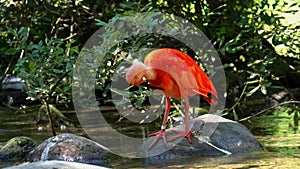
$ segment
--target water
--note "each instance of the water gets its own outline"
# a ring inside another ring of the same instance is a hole
[[[34,107],[26,111],[25,113],[21,112],[17,112],[17,110],[13,110],[8,108],[2,107],[0,107],[0,148],[10,139],[17,136],[26,136],[30,137],[39,143],[43,142],[44,141],[50,137],[52,137],[52,132],[49,128],[45,127],[41,130],[39,132],[38,127],[36,121],[36,117],[38,113],[39,107]],[[76,134],[82,136],[86,135],[85,134],[81,128],[80,128],[72,126],[68,127],[68,132]],[[76,114],[72,111],[63,111],[64,115],[72,119],[76,119]],[[0,168],[1,168],[17,164],[16,162],[8,162],[0,161]],[[57,134],[64,133],[58,129],[56,130]]]
[[[15,110],[3,107],[0,107],[0,143],[6,142],[8,140],[13,137],[18,136],[25,135],[32,138],[38,142],[42,142],[46,139],[52,136],[52,132],[49,127],[44,127],[39,131],[36,120],[35,120],[38,114],[39,108],[38,106],[29,109],[24,112],[18,112]],[[67,130],[68,130],[68,132],[80,135],[84,135],[83,130],[80,128],[72,126],[69,126]],[[70,118],[72,120],[76,119],[76,113],[73,111],[62,111],[66,117]],[[60,129],[56,129],[57,134],[64,133]]]
[[[46,161],[48,157],[48,155],[50,148],[54,146],[56,143],[54,142],[50,142],[46,147],[42,153],[40,161],[41,160],[42,161]]]
[[[265,149],[264,151],[241,154],[236,154],[227,156],[215,157],[194,157],[165,161],[157,161],[154,163],[145,159],[135,159],[123,158],[106,165],[107,167],[116,168],[176,168],[180,169],[191,168],[259,168],[300,168],[300,135],[298,131],[291,128],[291,117],[285,114],[277,116],[272,115],[261,116],[251,120],[251,122],[245,124],[257,138]],[[43,131],[38,131],[34,118],[37,114],[38,108],[34,108],[24,113],[15,113],[15,110],[1,107],[0,110],[0,147],[12,137],[24,135],[33,138],[39,143],[52,136],[52,132],[48,129],[44,129]],[[136,127],[128,127],[128,121],[124,120],[124,123],[118,124],[114,124],[120,131],[130,133],[127,135],[135,135]],[[86,135],[80,127],[68,127],[68,132],[83,136]],[[76,119],[76,114],[72,111],[63,111],[66,116],[73,119]],[[157,128],[152,127],[146,127],[149,133],[159,129],[159,125],[160,119],[156,122]],[[14,162],[0,162],[0,168],[17,164]],[[118,118],[117,113],[109,112],[109,118]],[[57,130],[58,134],[63,132]]]

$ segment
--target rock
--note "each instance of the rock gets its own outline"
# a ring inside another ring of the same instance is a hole
[[[103,164],[107,159],[113,155],[109,150],[109,149],[93,141],[83,137],[74,135],[75,134],[64,133],[66,134],[61,134],[50,138],[45,141],[38,146],[26,156],[25,161],[32,162],[51,160],[69,161],[73,162],[77,162],[91,164]]]
[[[32,139],[28,137],[24,136],[18,136],[20,137],[15,137],[9,140],[0,150],[0,160],[7,161],[7,160],[12,161],[16,161],[20,160],[26,156],[31,150],[37,146],[37,143]]]
[[[11,91],[11,90],[26,91],[27,89],[26,84],[25,86],[25,81],[23,79],[16,77],[8,75],[9,76],[4,77],[3,81],[2,82],[1,88],[2,90],[6,90]]]
[[[6,105],[4,106],[11,105],[20,105],[25,103],[26,101],[27,96],[28,96],[26,92],[27,90],[27,88],[23,79],[16,77],[8,75],[3,79],[1,86],[0,99],[0,105]]]
[[[151,137],[147,140],[143,144],[138,151],[138,156],[151,157],[149,158],[154,160],[161,159],[176,159],[184,157],[199,156],[212,156],[228,154],[234,153],[238,153],[261,150],[261,147],[259,143],[256,139],[249,131],[245,126],[234,121],[226,119],[216,115],[211,114],[207,114],[198,117],[190,121],[191,126],[191,130],[195,135],[191,137],[192,139],[192,144],[188,142],[186,138],[176,140],[172,142],[167,141],[167,145],[163,143],[162,139],[153,147],[149,150],[149,145],[151,144],[155,137]],[[173,131],[184,131],[184,125],[180,125],[176,127],[171,129]],[[176,135],[176,133],[169,133],[167,136],[167,140]],[[170,131],[170,129],[166,130]]]
[[[26,103],[26,99],[28,95],[28,94],[22,91],[1,91],[0,94],[0,105],[6,105],[4,106],[11,105],[20,105]]]
[[[79,169],[106,169],[108,168],[92,165],[79,163],[75,162],[58,161],[52,160],[54,161],[44,161],[29,163],[24,163],[17,166],[15,166],[4,168],[5,169],[42,169]]]

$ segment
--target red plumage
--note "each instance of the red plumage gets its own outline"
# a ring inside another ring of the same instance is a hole
[[[164,48],[155,50],[149,53],[144,60],[144,63],[138,62],[135,61],[131,67],[128,70],[126,74],[126,79],[130,84],[134,85],[138,85],[144,82],[145,77],[150,85],[161,89],[163,89],[159,91],[166,96],[166,106],[165,115],[161,131],[150,135],[151,136],[155,135],[156,137],[152,144],[151,143],[150,148],[157,142],[160,137],[163,137],[165,144],[166,142],[165,131],[165,127],[170,107],[169,98],[180,98],[184,99],[185,103],[186,117],[185,121],[186,127],[186,131],[173,138],[172,140],[176,139],[185,135],[191,143],[190,135],[191,133],[189,130],[188,117],[189,105],[187,97],[199,94],[205,98],[210,104],[216,104],[216,100],[218,97],[217,92],[210,79],[193,59],[185,53],[175,49]]]

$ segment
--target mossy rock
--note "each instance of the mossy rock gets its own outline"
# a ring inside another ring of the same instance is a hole
[[[0,149],[0,159],[3,160],[17,161],[23,158],[32,150],[37,146],[37,143],[32,138],[24,136],[19,136],[11,139]]]

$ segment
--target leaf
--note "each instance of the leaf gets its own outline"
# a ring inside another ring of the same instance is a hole
[[[99,26],[106,26],[107,24],[107,23],[98,19],[95,19],[96,23],[95,24]]]
[[[73,66],[69,61],[66,66],[66,70],[69,71],[67,70],[72,70],[73,68]]]
[[[14,36],[17,37],[18,35],[16,30],[9,27],[7,27],[7,28],[9,32],[10,33]]]
[[[258,85],[258,86],[254,88],[249,92],[248,92],[246,96],[249,97],[250,96],[258,90],[261,86],[262,85]]]
[[[119,95],[125,96],[126,97],[130,97],[130,92],[126,91],[124,91],[114,88],[110,88],[111,91]]]
[[[294,122],[294,126],[298,127],[299,125],[299,120],[298,111],[295,110],[294,113],[294,117],[293,118]]]
[[[56,73],[62,73],[62,71],[58,69],[53,69],[53,72]]]
[[[290,8],[296,6],[300,5],[299,4],[299,2],[296,2],[289,5]]]
[[[234,120],[236,121],[240,120],[239,119],[237,114],[234,108],[233,110]]]
[[[36,63],[35,62],[31,62],[29,65],[29,72],[33,72],[36,66]]]
[[[261,91],[265,96],[267,93],[267,91],[266,86],[261,86]]]
[[[64,93],[64,89],[63,91],[58,85],[55,89],[55,92],[58,93]]]
[[[277,35],[274,35],[272,39],[272,43],[275,47],[276,46],[280,44],[281,44],[281,40],[280,39],[281,37]]]
[[[72,90],[72,86],[71,85],[69,86],[65,86],[63,89],[64,92],[67,92]]]
[[[266,82],[262,84],[262,86],[269,87],[271,86],[272,82]]]
[[[253,80],[251,81],[247,81],[246,84],[251,84],[258,83],[260,81],[258,80]]]
[[[272,82],[266,82],[262,84],[261,85],[261,92],[265,95],[267,95],[267,88],[271,86]]]
[[[120,18],[120,15],[118,14],[117,13],[114,17],[109,20],[109,22],[114,23]]]
[[[12,48],[8,49],[5,53],[5,55],[13,55],[19,51],[15,48]]]
[[[145,97],[140,97],[142,98],[138,98],[136,102],[133,104],[137,107],[138,107],[142,105],[145,100]]]
[[[256,59],[258,60],[251,61],[246,65],[250,67],[252,67],[250,66],[256,65],[264,61],[260,59]]]
[[[266,70],[264,65],[260,65],[259,70],[261,72],[265,72],[265,70]]]
[[[22,39],[23,37],[25,41],[26,39],[27,29],[25,27],[21,27],[18,32],[18,33]]]

